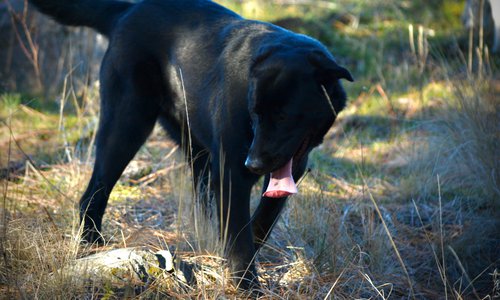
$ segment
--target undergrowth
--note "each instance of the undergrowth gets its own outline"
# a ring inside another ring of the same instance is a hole
[[[331,11],[337,16],[346,10],[360,22],[331,21],[332,26],[318,29],[333,50],[340,48],[341,56],[358,77],[357,83],[347,88],[351,101],[319,148],[310,155],[310,170],[299,184],[300,194],[293,196],[270,238],[257,257],[264,299],[493,299],[500,294],[500,212],[500,83],[492,56],[488,70],[468,65],[458,55],[444,56],[440,47],[444,44],[461,52],[454,42],[435,40],[425,29],[434,26],[439,37],[443,20],[432,24],[440,5],[448,5],[457,17],[457,7],[451,4],[427,3],[417,8],[409,1],[394,2],[379,0],[377,8],[367,2],[339,1]],[[58,107],[48,109],[34,105],[38,100],[15,94],[2,94],[0,148],[1,217],[0,228],[0,297],[8,299],[122,299],[247,298],[232,285],[217,232],[218,220],[203,218],[192,192],[190,172],[176,146],[157,128],[129,166],[112,193],[103,226],[107,244],[101,248],[81,246],[75,205],[86,186],[91,170],[98,100],[96,83],[83,92],[73,90],[70,84],[57,97]],[[161,276],[145,287],[138,288],[126,279],[119,285],[95,278],[89,280],[60,271],[89,254],[123,247],[147,247],[154,250],[169,249],[175,253],[177,259],[196,266],[193,272],[198,284],[187,287],[165,285]],[[328,9],[301,5],[261,10],[265,18],[326,16]],[[413,12],[412,21],[427,22],[420,36],[415,25],[414,50],[410,46],[405,18]],[[259,11],[245,12],[242,4],[232,4],[244,14],[261,18]],[[252,208],[257,203],[260,187],[255,187]]]

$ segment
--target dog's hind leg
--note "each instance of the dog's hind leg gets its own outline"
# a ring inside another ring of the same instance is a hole
[[[267,240],[271,231],[278,219],[287,201],[288,197],[278,198],[261,197],[261,200],[252,217],[252,225],[254,236],[254,244],[257,251]],[[293,174],[294,180],[297,182],[301,178],[305,171],[307,163],[307,158],[305,157],[294,167]],[[262,193],[266,190],[270,180],[269,175],[266,175],[264,182]]]
[[[93,172],[87,188],[80,201],[80,219],[83,224],[83,239],[89,242],[99,242],[103,239],[100,234],[102,219],[110,193],[125,168],[147,138],[151,132],[157,119],[158,109],[152,101],[146,99],[131,86],[125,87],[119,78],[111,75],[103,79],[101,114],[96,144],[96,157]]]

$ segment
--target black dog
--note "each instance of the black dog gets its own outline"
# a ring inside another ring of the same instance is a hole
[[[220,215],[221,228],[227,228],[227,248],[230,264],[241,287],[246,289],[258,286],[257,274],[253,260],[256,252],[268,236],[286,201],[287,195],[297,191],[293,180],[301,177],[305,170],[309,151],[320,143],[345,104],[346,96],[339,79],[353,80],[347,70],[337,65],[331,54],[318,41],[263,22],[247,20],[209,0],[149,0],[136,4],[111,0],[30,0],[40,11],[67,25],[92,27],[109,38],[109,45],[101,66],[101,111],[94,170],[87,189],[80,202],[81,219],[84,223],[84,238],[91,242],[99,239],[102,219],[110,192],[126,166],[146,140],[157,120],[177,142],[186,145],[185,150],[193,165],[195,184],[208,187],[213,191]],[[261,175],[265,175],[265,188],[269,186],[254,214],[250,216],[249,203],[251,189]]]

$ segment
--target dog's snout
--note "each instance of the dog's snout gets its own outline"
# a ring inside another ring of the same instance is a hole
[[[262,175],[264,174],[265,166],[262,160],[257,158],[253,158],[249,156],[248,156],[245,162],[245,166],[252,172],[257,174]]]

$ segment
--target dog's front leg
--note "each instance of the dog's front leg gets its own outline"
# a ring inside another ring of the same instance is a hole
[[[252,225],[254,236],[254,245],[256,250],[260,249],[260,248],[267,240],[285,205],[288,197],[278,198],[270,198],[262,196],[260,200],[259,204],[254,213],[252,217]],[[263,186],[262,193],[263,194],[267,188],[270,180],[270,176],[266,175]]]
[[[276,198],[271,198],[262,196],[259,204],[252,217],[252,225],[254,236],[255,249],[258,250],[266,242],[285,205],[288,197]],[[293,171],[293,175],[295,182],[298,182],[305,172],[307,164],[307,154],[301,160],[294,164]],[[262,193],[266,191],[270,178],[269,174],[265,178]]]
[[[231,168],[231,165],[227,163],[223,166],[219,166],[219,162],[215,161],[212,170],[212,174],[213,186],[216,198],[219,221],[220,238],[225,246],[225,252],[228,258],[234,281],[238,288],[246,290],[257,290],[259,286],[257,274],[254,261],[256,252],[254,247],[249,205],[251,188],[253,184],[250,180],[246,180],[242,171],[237,167]]]

